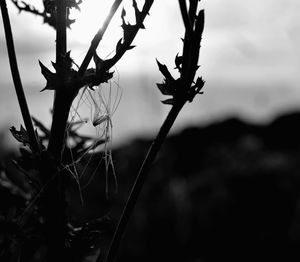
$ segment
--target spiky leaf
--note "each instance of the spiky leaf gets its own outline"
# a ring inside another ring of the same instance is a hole
[[[175,69],[179,69],[178,70],[180,73],[182,68],[183,57],[178,55],[178,53],[175,58],[175,65],[176,65]]]
[[[175,102],[174,98],[169,98],[171,99],[168,99],[161,101],[163,104],[173,105]]]
[[[174,90],[171,89],[169,85],[168,86],[165,82],[163,83],[158,83],[156,84],[158,88],[163,95],[174,95]]]
[[[170,73],[166,65],[162,64],[156,59],[159,69],[159,71],[163,74],[167,81],[175,81],[173,77]]]
[[[16,140],[20,142],[25,146],[30,146],[30,141],[26,130],[21,124],[19,132],[13,125],[10,129],[10,131]]]
[[[48,90],[56,90],[58,81],[57,80],[57,75],[49,70],[46,66],[44,66],[39,60],[39,64],[41,68],[41,72],[42,74],[45,78],[47,82],[45,88],[42,89],[41,92],[47,89]]]

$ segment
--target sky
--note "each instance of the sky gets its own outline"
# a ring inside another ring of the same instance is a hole
[[[280,114],[294,110],[299,110],[300,106],[299,70],[300,66],[300,0],[226,0],[202,0],[200,6],[205,9],[205,26],[199,62],[201,66],[198,72],[206,81],[203,94],[197,98],[182,111],[176,124],[174,130],[178,130],[188,125],[202,125],[231,116],[236,116],[253,122],[266,122]],[[169,108],[159,102],[163,99],[155,87],[155,83],[159,82],[163,79],[157,69],[155,58],[173,68],[175,55],[181,52],[182,46],[183,27],[177,0],[155,1],[145,22],[146,30],[141,30],[134,42],[135,48],[127,53],[114,69],[115,75],[112,85],[115,90],[122,89],[122,95],[119,105],[113,116],[113,129],[116,140],[121,140],[131,135],[152,134],[161,124]],[[8,3],[11,19],[21,76],[32,114],[49,124],[53,93],[51,91],[39,92],[45,85],[45,81],[39,72],[38,59],[51,68],[51,62],[55,57],[55,33],[37,17],[24,13],[18,14],[16,8]],[[111,0],[84,0],[81,13],[73,12],[72,17],[77,18],[77,22],[68,33],[69,42],[68,47],[74,60],[79,64],[84,57],[92,37],[99,27],[109,9]],[[6,128],[12,125],[18,126],[21,122],[8,65],[7,54],[1,17],[0,28],[0,86],[2,90],[0,98],[0,126]],[[122,33],[121,28],[120,9],[97,51],[100,56],[104,58],[110,55]],[[132,10],[131,1],[123,1],[130,21]],[[139,7],[144,2],[138,1]]]

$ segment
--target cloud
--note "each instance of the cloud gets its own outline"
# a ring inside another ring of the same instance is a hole
[[[202,55],[202,64],[209,68],[206,72],[208,78],[225,78],[238,84],[243,83],[248,86],[247,82],[253,82],[262,85],[272,82],[273,84],[286,82],[287,85],[291,85],[295,87],[298,85],[299,77],[292,73],[299,67],[300,50],[298,49],[300,38],[297,34],[300,29],[300,18],[298,12],[300,9],[300,3],[296,0],[288,0],[284,1],[274,0],[266,0],[262,1],[256,0],[249,1],[229,0],[225,1],[219,0],[214,1],[204,1],[206,16],[206,23],[204,35]]]

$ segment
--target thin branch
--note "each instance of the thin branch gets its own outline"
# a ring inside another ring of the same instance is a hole
[[[30,13],[43,18],[44,22],[56,30],[56,13],[52,7],[52,6],[46,4],[50,1],[43,1],[44,6],[44,10],[43,11],[39,11],[35,6],[29,4],[24,1],[15,0],[11,0],[12,2],[20,12],[24,11],[25,12]],[[79,6],[77,5],[81,4],[82,0],[81,0],[76,1],[78,2],[74,1],[71,3],[69,0],[69,8],[75,7],[76,9],[80,10]],[[68,13],[66,23],[68,28],[70,28],[71,24],[72,24],[76,21],[73,19],[69,19],[69,10]],[[52,4],[53,6],[54,2],[54,0]]]
[[[124,233],[131,215],[133,211],[140,193],[151,168],[152,164],[164,141],[166,137],[174,123],[178,115],[185,103],[183,100],[172,107],[166,119],[161,127],[146,156],[135,181],[123,211],[112,240],[105,262],[111,262],[115,261],[120,244]]]
[[[115,0],[110,10],[109,14],[106,19],[103,25],[98,31],[91,42],[90,48],[89,49],[80,67],[78,72],[79,76],[83,76],[91,60],[94,55],[97,48],[99,44],[102,39],[105,32],[113,17],[122,1],[123,0]]]
[[[190,13],[191,24],[196,25],[192,35],[189,37],[187,32],[188,28],[186,28],[184,43],[186,52],[184,52],[186,63],[182,65],[183,74],[181,73],[180,78],[175,80],[170,73],[165,65],[163,65],[158,62],[159,69],[165,78],[163,84],[158,84],[158,87],[163,94],[173,96],[173,98],[162,102],[164,103],[169,102],[173,105],[166,119],[160,129],[147,154],[138,174],[120,218],[112,240],[106,258],[105,262],[114,262],[124,233],[131,215],[133,212],[139,195],[151,168],[153,162],[177,117],[186,102],[191,102],[196,94],[199,94],[204,84],[203,78],[198,78],[196,82],[192,86],[193,79],[198,68],[197,64],[204,23],[204,11],[200,10],[198,17],[197,17],[191,13],[196,12],[197,5],[191,3],[189,7],[193,9]],[[189,52],[190,47],[195,54]],[[178,62],[177,66],[180,66],[180,62]],[[193,69],[189,72],[187,70],[189,69]]]
[[[142,11],[139,11],[135,0],[133,0],[133,6],[135,9],[136,21],[136,25],[125,24],[124,19],[123,11],[121,16],[123,20],[123,24],[122,25],[124,32],[123,38],[119,40],[116,46],[116,51],[115,55],[111,58],[106,60],[101,60],[101,65],[96,70],[98,80],[93,84],[98,85],[100,83],[105,82],[112,77],[112,73],[109,73],[109,70],[121,59],[125,52],[133,48],[131,45],[135,37],[139,30],[144,28],[143,22],[151,7],[154,1],[155,0],[145,0],[145,2]],[[92,57],[96,55],[96,49],[103,36],[108,25],[111,19],[112,18],[121,2],[121,0],[115,0],[109,15],[106,20],[103,26],[97,33],[94,38],[88,51],[79,69],[78,73],[79,77],[83,77],[90,62]],[[82,86],[80,84],[79,88]]]
[[[190,3],[189,8],[189,17],[192,24],[192,28],[194,28],[194,26],[197,10],[199,0],[189,0]]]
[[[11,70],[13,80],[17,97],[21,111],[23,119],[27,132],[32,150],[36,152],[40,152],[40,149],[37,137],[36,137],[27,103],[22,84],[19,72],[18,67],[15,51],[10,21],[5,0],[1,0],[0,2],[5,34],[6,41]]]
[[[40,16],[44,18],[45,16],[43,12],[41,12],[33,6],[24,2],[23,0],[22,2],[23,6],[20,5],[18,1],[19,0],[11,0],[12,2],[16,7],[19,11],[20,12],[24,11],[27,12],[31,13],[35,15]]]
[[[135,17],[138,18],[136,25],[133,26],[131,31],[127,38],[126,38],[122,44],[120,49],[116,50],[116,53],[111,59],[105,60],[105,65],[102,71],[106,71],[113,67],[122,57],[126,51],[131,49],[131,45],[135,37],[139,30],[139,29],[143,28],[143,22],[146,16],[148,15],[154,0],[145,0],[145,2],[142,10],[140,14],[140,17]]]

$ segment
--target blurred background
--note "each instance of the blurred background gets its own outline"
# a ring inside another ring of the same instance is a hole
[[[201,7],[205,8],[206,20],[199,63],[201,67],[197,73],[206,80],[204,95],[197,97],[195,101],[185,107],[173,130],[177,130],[189,125],[202,125],[234,115],[252,122],[268,122],[279,114],[299,109],[300,96],[298,84],[300,76],[298,72],[299,64],[300,19],[298,13],[300,3],[296,0],[287,0],[283,2],[278,0],[248,1],[228,0],[201,1]],[[134,42],[135,48],[126,54],[115,68],[115,80],[123,91],[121,102],[113,117],[115,143],[136,135],[153,134],[162,121],[168,109],[159,102],[162,98],[154,83],[162,81],[162,77],[158,71],[155,58],[173,68],[176,54],[181,53],[182,45],[183,27],[177,1],[169,0],[155,3],[145,23],[146,29],[141,31]],[[55,31],[42,23],[41,19],[30,14],[23,13],[19,15],[17,9],[8,1],[21,75],[32,114],[43,121],[47,125],[51,124],[49,111],[52,106],[53,91],[38,92],[45,86],[45,81],[40,73],[38,62],[40,60],[51,69],[51,63],[55,58]],[[86,0],[81,6],[82,12],[73,12],[72,17],[78,20],[68,32],[69,43],[68,50],[72,50],[71,55],[76,63],[80,64],[89,46],[91,39],[101,24],[109,9],[111,1],[107,0],[100,1]],[[0,105],[0,127],[5,130],[12,125],[18,126],[21,121],[8,64],[3,27],[0,27],[0,84],[1,88]],[[114,49],[116,43],[121,36],[120,8],[98,50],[99,57],[106,58]],[[133,21],[131,1],[124,1],[129,21]],[[29,2],[40,7],[41,1],[35,0]]]
[[[300,234],[299,169],[299,142],[300,76],[298,72],[300,67],[300,2],[296,0],[254,0],[250,1],[228,0],[202,0],[200,6],[205,9],[206,20],[199,62],[198,75],[205,79],[204,93],[183,109],[173,130],[154,166],[148,183],[142,195],[122,249],[122,259],[150,261],[216,261],[227,258],[236,261],[268,261],[280,257],[285,261],[299,261]],[[134,42],[135,48],[127,53],[114,69],[113,87],[122,90],[122,97],[113,117],[113,143],[115,150],[113,155],[120,186],[120,193],[115,202],[116,210],[111,213],[117,216],[152,137],[160,126],[169,108],[161,103],[162,97],[154,84],[162,81],[155,59],[173,69],[175,56],[182,51],[183,26],[177,0],[156,1],[145,23],[146,30],[140,31]],[[50,68],[55,56],[55,33],[37,17],[24,13],[19,15],[15,7],[8,3],[21,75],[32,114],[46,125],[50,126],[50,113],[53,97],[53,91],[38,92],[46,85],[40,72],[38,60]],[[68,47],[75,62],[80,65],[91,39],[108,12],[111,1],[85,0],[81,6],[82,11],[71,13],[77,21],[68,32],[69,43]],[[8,132],[8,128],[13,125],[18,127],[22,122],[9,69],[3,27],[0,25],[0,124],[2,149],[11,150],[18,147]],[[78,224],[104,212],[98,204],[108,205],[98,186],[104,181],[98,177],[84,192],[88,204],[77,212]],[[104,58],[110,55],[122,33],[121,29],[120,8],[98,50],[100,57]],[[128,19],[132,21],[131,1],[124,1]],[[91,134],[97,134],[89,121],[82,130]],[[78,207],[75,189],[71,203]],[[39,6],[39,1],[29,1]],[[89,106],[85,112],[90,115]]]

